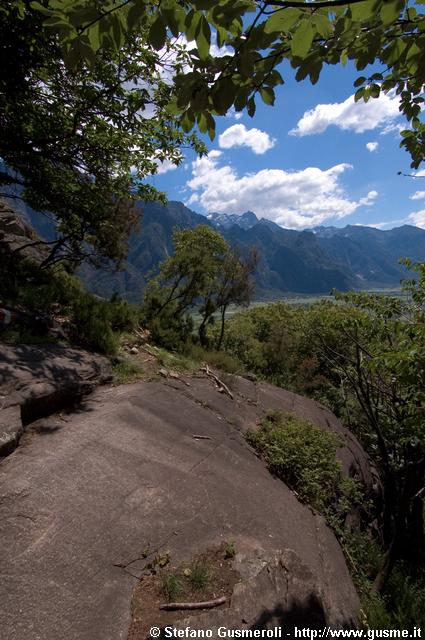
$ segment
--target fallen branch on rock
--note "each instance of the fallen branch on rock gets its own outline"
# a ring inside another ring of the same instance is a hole
[[[209,368],[208,364],[206,364],[201,370],[205,372],[207,376],[208,376],[214,380],[219,388],[219,390],[223,390],[224,391],[229,395],[231,399],[235,399],[232,393],[224,382],[217,377]]]
[[[221,605],[226,602],[227,598],[223,596],[214,600],[202,602],[194,602],[188,603],[180,602],[164,604],[160,605],[160,610],[185,610],[204,609],[208,609],[216,607]]]
[[[211,440],[211,438],[210,436],[200,435],[193,434],[192,437],[192,438],[196,439],[200,439]]]

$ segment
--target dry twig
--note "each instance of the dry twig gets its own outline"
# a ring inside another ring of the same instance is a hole
[[[213,600],[202,602],[189,602],[191,603],[178,602],[159,605],[161,610],[185,610],[204,609],[208,609],[216,607],[221,605],[225,603],[227,599],[225,596]]]

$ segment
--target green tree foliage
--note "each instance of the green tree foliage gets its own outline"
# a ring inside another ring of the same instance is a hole
[[[144,2],[137,0],[110,0],[101,3],[96,0],[46,0],[30,3],[46,17],[45,28],[58,34],[67,63],[72,66],[80,60],[92,65],[96,52],[106,47],[119,52],[128,33],[142,33],[145,51],[162,51],[172,39],[181,36],[196,45],[189,52],[190,64],[177,68],[174,80],[175,93],[169,108],[171,113],[177,114],[184,129],[188,132],[196,125],[213,138],[215,130],[214,116],[225,114],[232,105],[239,111],[246,108],[251,116],[255,113],[257,95],[270,106],[275,102],[275,86],[284,83],[278,66],[286,59],[295,70],[297,80],[308,78],[316,84],[324,65],[345,64],[352,60],[358,71],[365,72],[356,81],[356,99],[368,100],[378,97],[380,93],[394,90],[401,96],[401,110],[409,122],[409,128],[402,132],[402,144],[411,154],[413,167],[418,167],[423,158],[424,140],[424,124],[420,117],[423,100],[422,88],[425,80],[425,17],[422,0],[242,0],[233,1],[225,0],[172,0]],[[212,33],[216,34],[218,46],[227,46],[228,55],[215,56],[211,48]],[[24,0],[15,3],[23,6]]]
[[[204,346],[208,344],[207,327],[214,313],[220,310],[221,326],[219,341],[220,347],[224,333],[225,312],[229,304],[248,305],[253,289],[250,276],[256,265],[255,251],[245,260],[238,252],[231,249],[220,233],[206,225],[200,225],[194,229],[186,230],[176,230],[173,236],[174,254],[161,264],[159,273],[148,285],[143,306],[144,320],[158,342],[173,348],[186,341],[193,328],[189,313],[197,309],[201,317],[198,333],[200,342]]]
[[[383,497],[380,524],[380,539],[386,552],[375,583],[376,591],[382,591],[394,564],[402,558],[419,562],[421,550],[425,548],[424,525],[425,465],[425,264],[410,266],[418,272],[418,278],[405,282],[407,301],[384,296],[361,293],[339,294],[337,303],[319,303],[308,309],[292,309],[283,303],[253,309],[230,320],[224,343],[226,349],[269,379],[322,400],[339,413],[346,425],[358,434],[379,470],[383,488]]]
[[[58,225],[58,239],[50,244],[50,253],[43,267],[64,259],[77,263],[86,258],[108,258],[119,262],[126,253],[129,233],[137,225],[138,215],[132,203],[136,199],[157,199],[161,195],[144,180],[157,171],[158,161],[167,160],[177,163],[181,160],[180,146],[189,144],[201,152],[203,148],[194,135],[187,135],[165,109],[171,98],[171,87],[164,79],[167,63],[154,48],[140,47],[144,32],[122,34],[118,50],[112,42],[90,57],[90,64],[73,68],[64,64],[62,51],[54,34],[43,26],[45,17],[32,3],[7,0],[0,5],[1,56],[0,79],[0,189],[5,196],[22,198],[35,210],[52,214]],[[173,60],[177,65],[181,55],[176,49]],[[90,44],[96,45],[93,30]],[[57,24],[50,18],[47,24]]]
[[[0,268],[2,275],[0,286],[0,298],[2,303],[22,311],[25,322],[18,324],[16,329],[11,332],[3,332],[1,338],[6,341],[36,343],[41,339],[50,341],[55,338],[43,335],[47,330],[47,323],[60,312],[61,326],[64,340],[107,354],[114,354],[118,348],[120,334],[135,328],[139,320],[139,309],[127,302],[114,297],[110,300],[101,299],[85,291],[79,279],[67,271],[62,263],[49,270],[42,270],[27,259],[12,265],[10,259],[2,261],[0,254]],[[36,316],[42,319],[42,336],[35,321]]]

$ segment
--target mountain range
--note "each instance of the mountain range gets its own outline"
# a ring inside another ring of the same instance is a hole
[[[323,227],[301,231],[285,229],[266,219],[259,219],[251,210],[241,215],[218,213],[211,213],[206,216],[195,213],[180,202],[171,201],[164,205],[157,203],[139,203],[142,215],[140,229],[130,237],[128,258],[121,271],[116,272],[112,268],[99,270],[86,265],[81,268],[80,275],[89,289],[102,296],[109,296],[115,293],[137,303],[142,298],[148,274],[154,272],[160,262],[172,253],[172,236],[174,228],[192,228],[200,224],[208,224],[218,229],[232,246],[238,246],[245,252],[253,245],[257,247],[260,258],[256,273],[256,298],[261,299],[277,298],[289,293],[313,294],[328,293],[333,287],[340,290],[396,287],[408,272],[399,262],[400,257],[408,257],[415,261],[425,260],[425,230],[407,225],[385,231],[363,226]],[[42,236],[46,237],[46,220],[28,208],[23,214]]]

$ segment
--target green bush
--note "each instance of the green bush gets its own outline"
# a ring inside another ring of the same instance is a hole
[[[33,264],[23,261],[17,265],[15,273],[10,273],[0,284],[0,301],[22,309],[30,314],[35,313],[50,315],[58,312],[68,320],[70,341],[111,355],[117,351],[120,333],[134,329],[139,320],[139,311],[137,307],[115,297],[109,301],[101,299],[85,291],[79,279],[70,273],[61,265],[48,270],[40,270]],[[12,336],[13,341],[34,343],[38,341],[37,335],[31,335],[31,328],[18,327],[16,330],[17,336]],[[52,341],[47,335],[43,342]]]
[[[222,371],[233,374],[242,372],[244,368],[239,360],[224,351],[208,351],[198,344],[188,342],[183,350],[190,358],[199,363],[203,362]]]
[[[247,440],[259,453],[266,462],[270,471],[296,492],[300,500],[307,503],[325,515],[330,523],[336,527],[341,526],[345,517],[354,505],[360,503],[362,496],[357,482],[343,477],[340,465],[336,458],[336,451],[342,443],[337,436],[318,428],[294,415],[271,411],[264,419],[259,429],[247,433]]]
[[[130,330],[137,325],[137,311],[129,303],[116,299],[109,301],[98,299],[93,295],[82,291],[73,301],[71,307],[72,324],[71,329],[71,334],[74,340],[83,345],[100,351],[106,354],[115,354],[118,348],[120,332]]]

